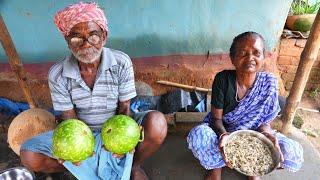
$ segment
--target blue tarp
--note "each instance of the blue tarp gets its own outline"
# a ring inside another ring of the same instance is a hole
[[[23,111],[29,109],[29,105],[25,103],[13,102],[9,100],[4,98],[0,98],[0,114],[2,114],[8,116],[15,116],[22,112]]]
[[[130,107],[131,111],[135,112],[139,112],[149,110],[157,110],[166,114],[180,111],[197,112],[206,112],[206,95],[195,92],[189,92],[179,89],[177,90],[161,96],[138,96],[131,100],[131,104]],[[0,114],[8,116],[16,116],[22,112],[30,108],[27,103],[14,102],[8,99],[4,98],[0,98]],[[61,112],[55,111],[52,108],[47,110],[57,116],[61,114]]]
[[[0,114],[2,114],[8,116],[16,116],[22,112],[28,109],[29,109],[29,105],[26,103],[14,102],[8,99],[4,98],[0,98]],[[51,107],[51,109],[45,109],[50,112],[56,116],[60,115],[62,113],[58,111],[54,111]]]

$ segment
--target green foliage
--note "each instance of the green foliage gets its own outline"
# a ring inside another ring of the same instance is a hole
[[[297,114],[294,116],[293,123],[293,124],[296,128],[301,129],[302,126],[304,122],[302,118],[299,114]]]
[[[317,98],[319,96],[320,92],[320,88],[318,86],[316,89],[310,92],[309,96],[313,98]]]
[[[300,18],[295,21],[293,27],[294,25],[294,30],[297,30],[301,32],[305,32],[310,31],[310,30],[312,26],[313,22],[312,23],[309,19],[305,18]]]
[[[293,15],[311,14],[316,14],[320,7],[320,0],[316,0],[316,2],[312,4],[308,2],[310,1],[308,0],[296,0],[292,2],[291,7],[291,11]]]

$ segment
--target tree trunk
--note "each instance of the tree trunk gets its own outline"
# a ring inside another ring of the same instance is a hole
[[[292,122],[294,118],[295,113],[301,100],[302,95],[305,87],[312,67],[317,57],[320,46],[320,10],[319,10],[316,17],[310,32],[310,34],[303,51],[300,57],[300,61],[298,67],[290,93],[285,106],[284,113],[282,119],[283,122],[282,133],[286,134],[290,132],[290,128],[292,127]]]

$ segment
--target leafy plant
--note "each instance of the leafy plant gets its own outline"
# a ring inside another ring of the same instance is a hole
[[[317,98],[319,96],[320,92],[320,88],[318,86],[316,89],[310,92],[310,97],[315,98]]]
[[[291,5],[291,13],[294,15],[311,14],[316,14],[320,7],[320,0],[316,0],[315,3],[310,3],[309,0],[294,0]]]
[[[302,118],[299,114],[295,114],[294,118],[292,124],[293,122],[293,124],[296,128],[301,129],[302,125],[304,124],[304,120]]]

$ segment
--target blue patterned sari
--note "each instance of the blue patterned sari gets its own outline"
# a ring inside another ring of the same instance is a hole
[[[276,78],[271,74],[259,72],[253,85],[253,86],[246,95],[240,102],[236,108],[223,116],[223,123],[227,131],[231,132],[239,130],[257,130],[262,123],[269,123],[276,117],[280,110],[278,99],[278,84]],[[212,114],[210,111],[204,119],[203,123],[193,128],[189,133],[187,140],[189,149],[191,149],[194,155],[200,162],[203,167],[208,170],[219,168],[226,166],[221,154],[218,144],[219,142],[218,137],[209,125],[209,123],[212,119]],[[301,168],[303,161],[303,150],[301,145],[297,142],[286,137],[279,133],[275,133],[276,137],[278,138],[280,147],[284,157],[284,162],[280,164],[284,168],[294,172],[299,170]]]

